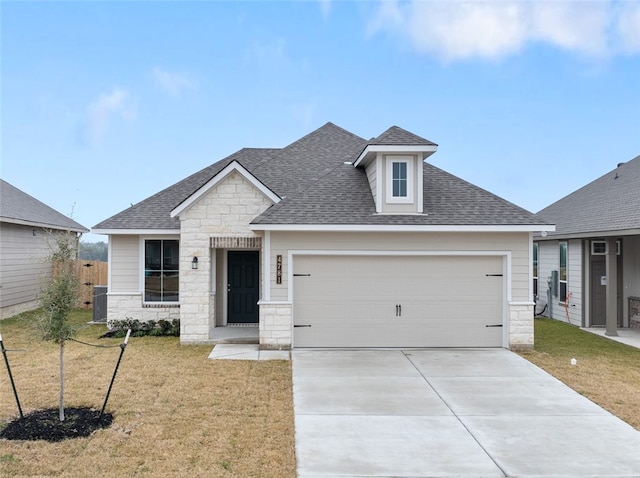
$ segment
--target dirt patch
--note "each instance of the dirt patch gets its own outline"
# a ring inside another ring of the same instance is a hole
[[[6,427],[0,431],[0,437],[9,440],[45,440],[51,442],[57,442],[67,439],[90,436],[96,430],[109,427],[114,419],[110,413],[104,413],[101,417],[99,410],[84,407],[82,408],[71,408],[65,409],[65,421],[59,421],[59,409],[48,409],[35,411],[8,423]]]

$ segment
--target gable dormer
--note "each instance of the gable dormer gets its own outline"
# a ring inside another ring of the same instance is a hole
[[[379,136],[370,141],[354,163],[354,167],[363,167],[367,175],[376,207],[376,213],[399,214],[423,214],[423,161],[437,150],[436,144],[396,126],[393,126]]]

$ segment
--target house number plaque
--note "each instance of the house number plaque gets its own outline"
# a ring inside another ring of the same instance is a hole
[[[276,283],[281,285],[282,281],[282,255],[277,255],[276,268]]]

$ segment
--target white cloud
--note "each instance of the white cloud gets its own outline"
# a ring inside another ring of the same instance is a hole
[[[152,75],[157,85],[173,97],[179,97],[185,90],[193,88],[195,86],[195,82],[189,76],[180,73],[170,72],[160,67],[155,67],[152,71]]]
[[[546,44],[567,51],[594,57],[599,57],[619,53],[622,45],[628,53],[640,50],[640,6],[634,2],[623,4],[622,8],[614,8],[617,3],[602,1],[550,1],[546,2],[526,1],[470,0],[428,1],[412,0],[400,3],[396,0],[388,0],[380,3],[367,28],[369,34],[387,32],[408,40],[417,52],[435,56],[449,62],[471,58],[498,59],[516,54],[529,45],[535,43]],[[613,24],[617,24],[617,30],[609,28]]]
[[[132,98],[128,91],[118,87],[114,87],[110,93],[101,93],[88,107],[88,137],[91,142],[96,143],[100,142],[106,133],[112,118],[114,117],[126,120],[132,120],[136,115],[136,109]]]
[[[624,3],[619,12],[618,21],[616,26],[621,50],[626,53],[635,53],[640,52],[640,3],[632,2]]]
[[[330,16],[331,11],[332,7],[332,0],[319,0],[323,18],[326,19]]]

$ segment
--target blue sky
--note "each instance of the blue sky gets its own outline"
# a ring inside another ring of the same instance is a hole
[[[640,153],[640,2],[610,1],[515,2],[505,1],[409,1],[365,2],[331,1],[262,2],[6,2],[1,2],[1,178],[89,227],[243,147],[282,147],[330,121],[367,139],[395,124],[439,144],[439,150],[429,161],[534,213]],[[105,236],[89,235],[86,240],[106,240]]]

